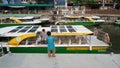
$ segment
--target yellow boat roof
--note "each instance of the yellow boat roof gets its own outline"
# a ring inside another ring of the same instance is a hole
[[[82,16],[73,16],[67,15],[64,17],[69,18],[80,18]]]

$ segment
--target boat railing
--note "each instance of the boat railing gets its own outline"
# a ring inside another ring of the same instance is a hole
[[[61,36],[63,37],[59,36],[55,36],[55,44],[61,45],[65,44],[69,45],[73,44],[80,45],[89,44],[88,38],[87,40],[86,37],[80,36]],[[32,38],[25,39],[25,40],[20,43],[20,45],[38,45],[42,44],[41,41],[41,36],[38,34],[36,37]]]
[[[0,41],[0,56],[4,55],[2,43]]]
[[[91,40],[92,42],[91,37],[91,35],[87,35],[89,36],[85,36],[85,40],[86,39],[89,46],[89,50],[92,50]]]
[[[100,40],[104,41],[104,36],[106,32],[102,31],[103,30],[98,30],[98,33],[97,38]]]
[[[37,14],[48,15],[52,15],[53,13],[49,10],[35,10],[37,9],[31,10],[27,9],[19,10],[21,9],[16,10],[12,9],[14,10],[8,10],[8,13],[6,14]],[[4,14],[2,10],[0,13],[3,14]]]
[[[97,40],[98,39],[102,41],[111,46],[112,46],[112,43],[110,42],[110,38],[107,32],[101,31],[103,30],[98,30]],[[106,37],[106,35],[107,35],[107,36]]]
[[[19,44],[22,45],[39,45],[40,39],[41,41],[40,32],[38,32],[36,36],[37,37],[35,37],[28,38],[24,40]]]

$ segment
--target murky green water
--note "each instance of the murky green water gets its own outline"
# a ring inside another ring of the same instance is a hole
[[[97,26],[97,28],[105,32],[109,33],[109,34],[111,41],[112,45],[108,50],[108,52],[120,53],[120,26],[116,25],[99,25],[101,26]],[[92,30],[96,27],[87,27],[90,28]]]
[[[108,32],[111,39],[112,46],[111,47],[111,51],[115,52],[116,53],[120,53],[120,26],[114,25],[102,25],[98,26],[102,29],[103,29],[103,31],[107,32],[107,34]]]
[[[105,24],[107,25],[103,25],[97,26],[97,28],[104,31],[105,32],[109,33],[109,34],[111,41],[112,45],[108,50],[108,52],[120,53],[120,26],[116,25],[111,25]],[[92,30],[96,27],[87,27],[90,28]]]

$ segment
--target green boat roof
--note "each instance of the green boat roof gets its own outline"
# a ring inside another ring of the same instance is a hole
[[[28,7],[33,6],[54,6],[54,4],[0,4],[0,6],[30,6]]]
[[[40,14],[0,14],[0,17],[18,17],[31,16],[43,16]]]

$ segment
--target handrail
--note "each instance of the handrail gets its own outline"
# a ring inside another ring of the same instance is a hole
[[[0,47],[1,51],[0,49],[0,55],[4,55],[3,47],[1,41],[0,43]]]

